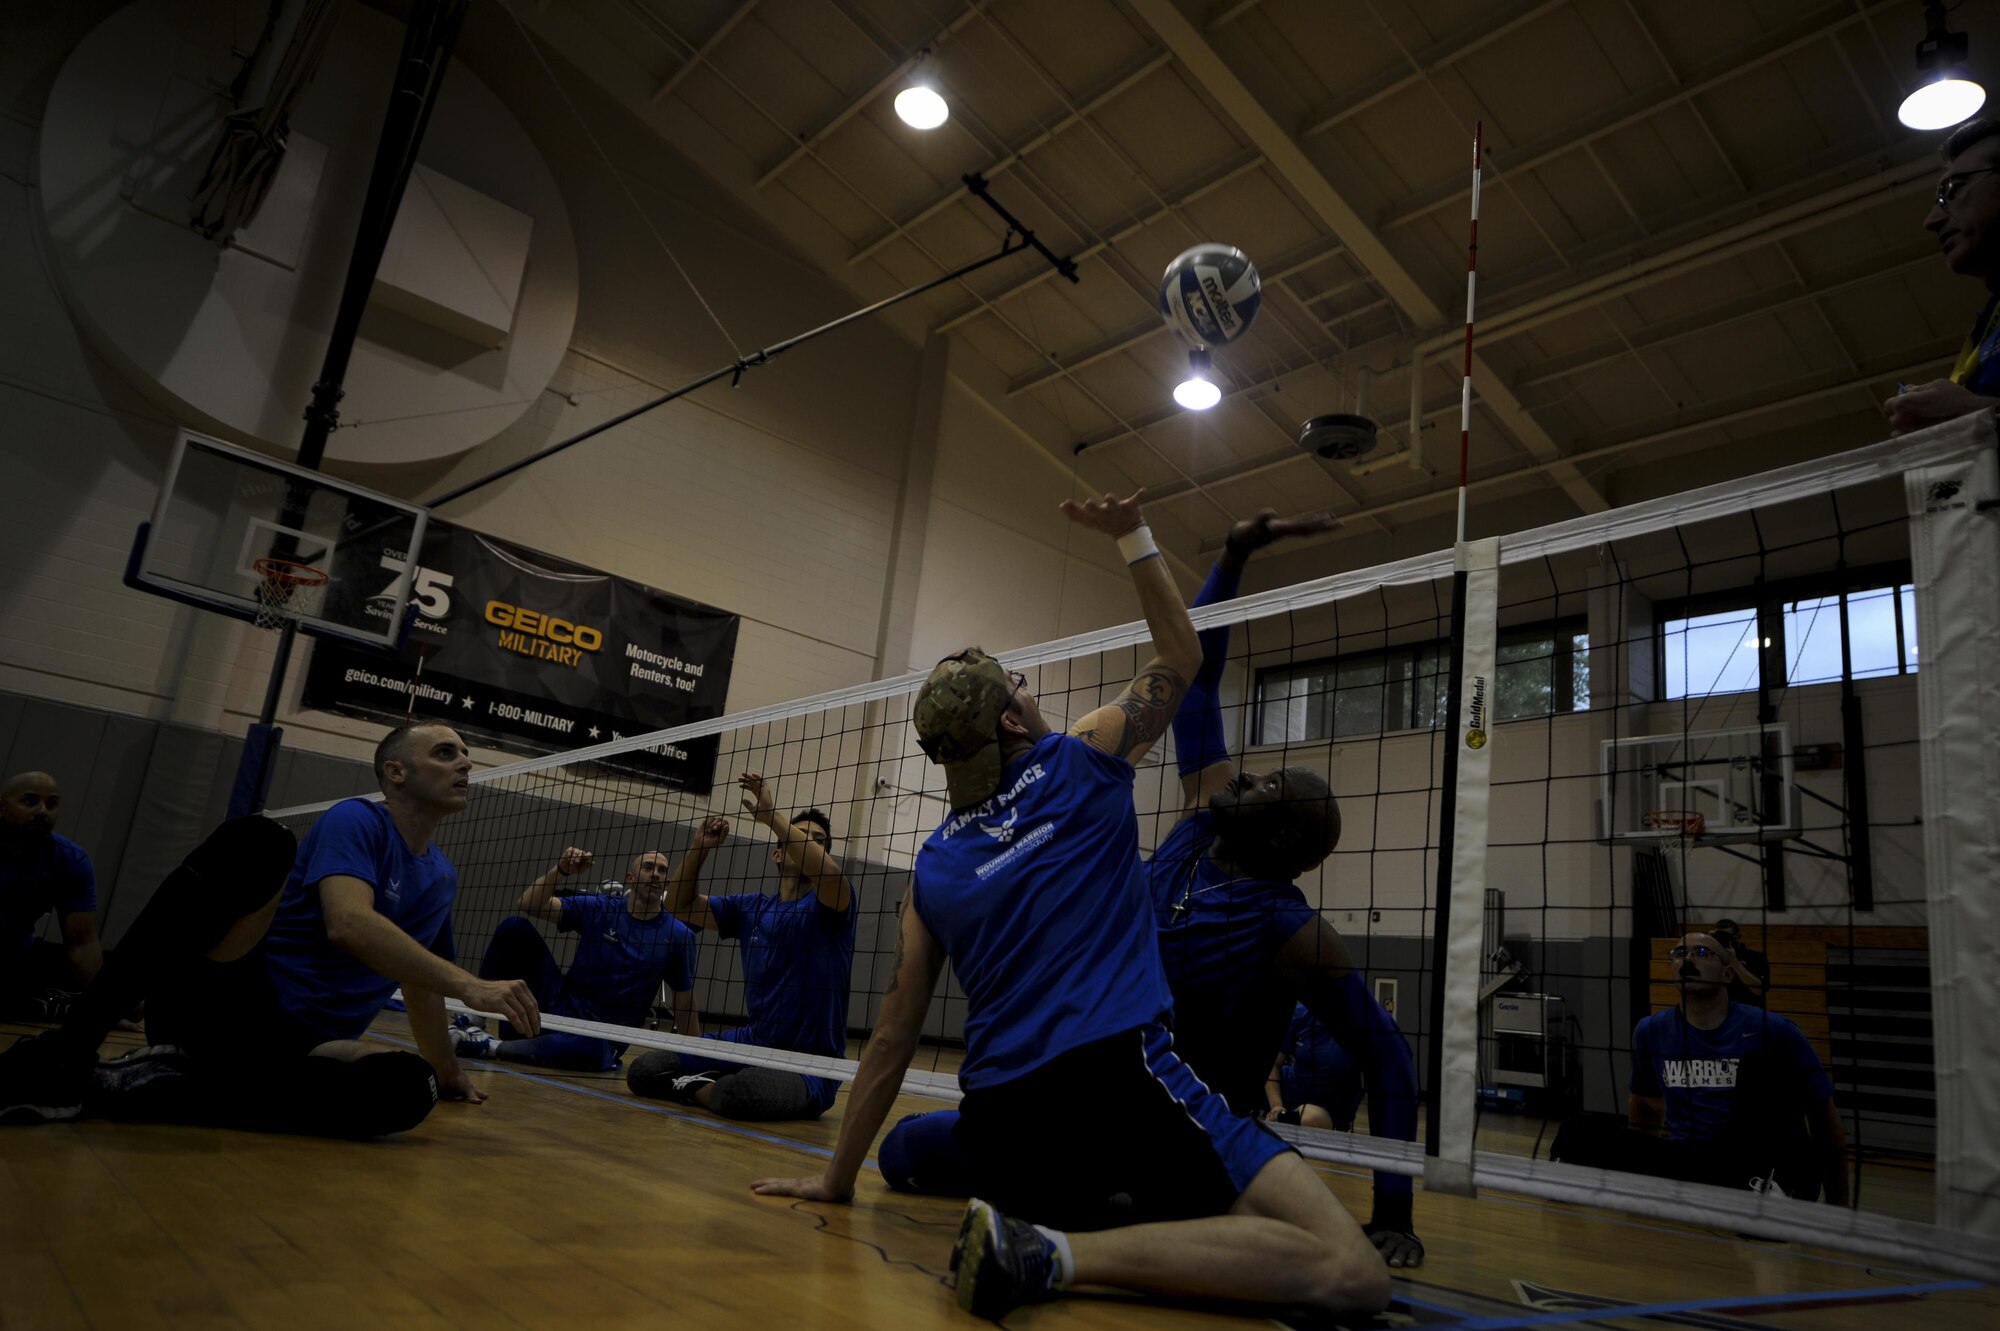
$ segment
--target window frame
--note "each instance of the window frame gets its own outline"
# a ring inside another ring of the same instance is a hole
[[[1912,565],[1907,561],[1891,561],[1738,588],[1654,602],[1653,657],[1661,702],[1758,694],[1766,685],[1740,690],[1671,694],[1667,687],[1669,625],[1698,617],[1737,611],[1750,613],[1757,626],[1757,636],[1769,644],[1761,649],[1767,661],[1776,661],[1781,678],[1767,687],[1778,690],[1842,684],[1843,678],[1819,679],[1796,684],[1790,679],[1789,646],[1784,624],[1786,607],[1808,600],[1843,599],[1866,593],[1887,591],[1895,608],[1896,673],[1870,673],[1853,681],[1898,678],[1916,674],[1920,664],[1908,662],[1909,631],[1904,622],[1901,589],[1910,587],[1914,596]],[[1843,673],[1851,670],[1852,646],[1843,653]]]

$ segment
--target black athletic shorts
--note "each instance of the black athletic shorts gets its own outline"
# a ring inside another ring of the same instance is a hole
[[[1260,1169],[1290,1148],[1260,1124],[1236,1115],[1179,1061],[1163,1028],[1144,1027],[1080,1046],[1007,1083],[966,1093],[954,1140],[971,1159],[979,1195],[1020,1218],[1065,1229],[1096,1229],[1143,1222],[1190,1219],[1227,1213]]]
[[[240,1069],[305,1056],[331,1037],[300,1021],[282,1007],[268,974],[260,946],[236,961],[219,963],[200,958],[177,969],[148,996],[146,1015],[147,1037],[151,1043],[178,1045],[193,1059]]]

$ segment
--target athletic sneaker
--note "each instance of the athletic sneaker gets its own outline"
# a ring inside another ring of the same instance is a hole
[[[100,1060],[92,1071],[92,1085],[86,1104],[87,1116],[133,1121],[182,1122],[198,1117],[203,1102],[195,1081],[190,1075],[190,1061],[180,1048],[170,1045],[140,1047],[116,1058]]]
[[[469,1013],[455,1013],[451,1022],[452,1029],[459,1030],[485,1030],[484,1020]]]
[[[717,1079],[712,1075],[703,1073],[694,1073],[677,1077],[672,1081],[668,1097],[685,1104],[698,1104],[697,1096],[702,1087],[713,1085]]]
[[[92,1083],[95,1055],[80,1057],[62,1048],[52,1038],[52,1032],[33,1037],[22,1037],[0,1055],[0,1122],[39,1122],[68,1120],[79,1117]]]
[[[968,1203],[951,1258],[959,1307],[975,1316],[994,1320],[1023,1303],[1047,1299],[1055,1293],[1056,1246],[1030,1223],[1005,1217],[990,1203],[975,1198]]]
[[[486,1030],[477,1027],[465,1028],[454,1026],[449,1032],[455,1053],[461,1058],[490,1059],[497,1057],[500,1041]]]

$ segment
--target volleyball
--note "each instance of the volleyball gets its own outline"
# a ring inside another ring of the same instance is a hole
[[[1241,337],[1254,321],[1261,299],[1261,281],[1253,261],[1239,249],[1217,243],[1203,243],[1182,252],[1167,267],[1160,283],[1160,311],[1171,327],[1196,346],[1213,347],[1225,345]]]

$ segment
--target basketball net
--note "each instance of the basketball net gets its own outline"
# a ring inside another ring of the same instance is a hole
[[[317,611],[329,574],[324,570],[312,566],[274,557],[262,557],[253,561],[252,567],[259,576],[256,591],[257,612],[253,623],[260,629],[276,631],[289,622],[294,623]]]
[[[1680,905],[1686,902],[1686,856],[1691,843],[1701,838],[1705,831],[1705,816],[1698,811],[1682,809],[1662,809],[1648,812],[1643,817],[1642,822],[1656,837],[1660,854],[1668,867],[1672,887]]]

